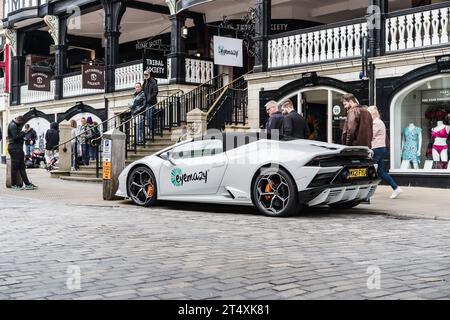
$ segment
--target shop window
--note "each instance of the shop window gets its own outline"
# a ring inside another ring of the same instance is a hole
[[[436,172],[443,170],[450,172],[449,159],[450,110],[450,77],[446,77],[438,76],[421,82],[414,87],[401,94],[394,100],[393,111],[391,114],[394,126],[394,143],[392,147],[393,166],[394,170],[408,171],[413,170]]]

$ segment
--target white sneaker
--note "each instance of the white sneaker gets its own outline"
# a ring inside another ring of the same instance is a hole
[[[393,191],[392,196],[391,194],[390,199],[395,199],[399,197],[402,192],[403,194],[403,190],[399,187],[397,189]]]

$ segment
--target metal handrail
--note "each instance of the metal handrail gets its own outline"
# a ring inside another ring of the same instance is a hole
[[[159,106],[167,101],[171,98],[176,97],[179,93],[180,91],[183,92],[182,90],[176,90],[178,91],[174,94],[173,94],[165,99],[152,106],[149,108],[147,108],[139,113],[138,113],[134,115],[124,122],[121,123],[120,126],[123,126],[138,117],[145,114],[150,108],[154,108],[158,110],[160,110],[163,108],[157,108],[158,104]],[[128,114],[128,111],[127,112]]]
[[[129,112],[129,110],[126,110],[122,112],[118,114],[117,114],[110,118],[104,121],[96,126],[93,127],[89,130],[97,129],[111,121]],[[77,140],[83,135],[85,135],[85,133],[81,133],[76,136],[65,142],[58,145],[59,146],[54,147],[54,150],[57,150],[59,147],[67,145],[67,144],[72,142],[73,140]],[[172,96],[167,96],[167,99],[164,100],[159,102],[158,104],[163,102],[169,98],[170,97],[174,96],[174,94],[170,95]],[[176,93],[182,92],[182,90],[177,88]],[[98,138],[93,140],[94,141],[101,139],[102,136]],[[143,111],[144,112],[148,111],[147,110]]]
[[[216,94],[218,92],[224,90],[222,89],[227,89],[232,85],[238,81],[242,79],[246,76],[254,72],[252,70],[248,72],[232,81],[226,85],[223,86],[217,90],[209,94],[208,95],[208,96]]]

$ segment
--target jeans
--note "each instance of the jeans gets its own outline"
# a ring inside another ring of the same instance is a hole
[[[76,143],[72,143],[71,146],[72,155],[71,158],[71,167],[73,168],[77,168],[78,154],[78,144]]]
[[[137,127],[138,127],[137,139],[137,143],[143,143],[145,126],[145,117],[144,115],[140,115],[139,117],[138,115],[138,119],[136,119],[138,123]]]
[[[97,148],[93,146],[89,146],[89,150],[90,158],[91,161],[96,161],[97,154],[96,152]]]
[[[27,157],[31,155],[34,149],[34,145],[25,145],[26,152],[25,153],[25,154]]]
[[[374,153],[374,157],[373,158],[374,162],[378,165],[378,174],[383,181],[384,181],[391,186],[393,190],[397,190],[398,186],[389,174],[385,171],[384,164],[383,160],[386,153],[386,148],[377,148],[373,149]]]
[[[87,144],[81,144],[82,154],[83,165],[88,166],[90,162],[89,145]]]
[[[8,151],[11,157],[11,185],[14,186],[18,186],[17,176],[20,174],[20,176],[25,184],[26,185],[30,185],[30,182],[27,176],[26,172],[25,159],[24,161],[25,156],[24,151],[21,149],[8,149]]]
[[[146,115],[148,123],[148,127],[150,131],[153,129],[153,116],[155,108],[156,107],[152,106],[147,111]]]

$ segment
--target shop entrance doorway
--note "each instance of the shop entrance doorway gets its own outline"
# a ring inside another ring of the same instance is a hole
[[[343,127],[346,119],[346,113],[341,101],[342,96],[347,93],[341,90],[329,87],[315,87],[313,88],[306,88],[292,94],[279,101],[280,102],[288,98],[292,100],[295,108],[306,120],[310,131],[309,139],[313,140],[340,144]]]

